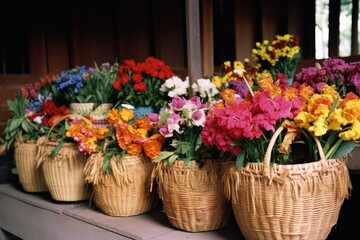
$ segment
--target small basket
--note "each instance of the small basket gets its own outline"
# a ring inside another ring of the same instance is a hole
[[[114,156],[111,160],[111,167],[112,171],[111,175],[106,175],[102,170],[103,157],[101,153],[94,153],[89,158],[85,168],[86,181],[93,184],[93,194],[95,205],[104,213],[111,216],[129,216],[138,215],[152,210],[155,206],[158,200],[158,195],[154,192],[150,192],[150,178],[153,165],[151,161],[142,154],[134,156],[127,154],[124,157],[117,161]]]
[[[218,160],[207,160],[202,168],[194,161],[192,161],[192,168],[186,166],[182,160],[176,160],[173,164],[165,166],[160,162],[154,170],[153,175],[157,178],[159,195],[163,202],[163,207],[168,219],[173,226],[179,229],[190,232],[197,232],[208,231],[224,227],[229,221],[232,215],[230,202],[224,195],[220,176],[222,168],[222,161]]]
[[[39,148],[38,156],[39,156],[38,166],[41,164],[45,179],[51,196],[54,200],[61,201],[80,201],[90,199],[90,186],[86,183],[83,171],[87,158],[84,154],[79,151],[74,143],[65,143],[53,160],[49,157],[52,151],[58,143],[50,141],[45,141]]]
[[[240,170],[233,164],[227,171],[224,180],[228,197],[231,197],[233,210],[237,223],[244,237],[249,240],[287,239],[307,240],[312,239],[320,240],[326,239],[332,228],[336,224],[341,206],[345,198],[347,198],[351,189],[351,184],[345,158],[333,159],[325,159],[324,153],[318,138],[314,137],[319,151],[320,161],[302,164],[274,165],[270,168],[271,151],[279,134],[284,129],[280,127],[273,135],[262,163],[248,163],[246,167]]]
[[[26,142],[16,141],[14,148],[14,158],[19,177],[19,181],[21,185],[25,191],[34,193],[39,192],[44,192],[48,191],[48,189],[45,181],[43,172],[41,168],[37,168],[37,157],[38,146],[36,142]]]
[[[105,103],[101,104],[94,109],[94,103],[71,103],[70,106],[70,111],[73,113],[83,115],[81,116],[89,115],[92,117],[93,121],[93,126],[97,128],[101,128],[108,127],[109,123],[107,119],[107,114],[109,110],[113,107],[113,103]]]

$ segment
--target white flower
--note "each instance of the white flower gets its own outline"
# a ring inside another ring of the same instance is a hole
[[[34,118],[33,121],[34,122],[38,124],[41,124],[42,122],[42,117],[40,116],[38,116]]]
[[[134,109],[134,106],[133,106],[129,104],[121,104],[122,107],[130,110]]]
[[[188,92],[189,84],[189,80],[188,76],[183,82],[178,76],[173,76],[173,77],[168,79],[161,85],[160,90],[160,91],[164,92],[168,92],[168,96],[172,98],[176,96],[186,96]]]
[[[192,88],[195,94],[197,94],[198,93],[201,98],[208,98],[210,99],[220,92],[219,91],[214,83],[211,82],[210,79],[207,79],[201,78],[196,81],[198,82],[193,83]]]

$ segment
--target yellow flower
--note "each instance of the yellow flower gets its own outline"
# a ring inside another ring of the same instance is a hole
[[[329,128],[332,130],[342,130],[342,125],[346,125],[348,122],[342,115],[343,112],[342,109],[335,109],[334,111],[330,113],[329,118],[328,116]]]
[[[214,76],[212,79],[212,81],[216,87],[220,89],[222,86],[222,81],[221,77],[217,76]]]
[[[329,129],[329,127],[327,121],[326,116],[322,115],[323,116],[319,116],[313,123],[313,125],[308,128],[309,131],[314,133],[315,136],[321,136],[325,134]]]
[[[358,121],[360,121],[360,100],[350,100],[349,102],[348,100],[343,108],[342,116],[349,122]]]
[[[310,123],[312,122],[310,114],[307,112],[303,111],[299,113],[294,119],[294,120],[300,128],[303,128],[308,129],[310,127]]]
[[[354,121],[352,124],[352,125],[349,130],[342,132],[339,135],[339,137],[343,138],[345,140],[351,141],[355,140],[359,140],[360,138],[360,121]]]
[[[122,108],[120,112],[119,111],[118,109],[111,109],[108,113],[108,121],[113,125],[126,123],[132,119],[135,115],[133,111],[129,109],[125,108]]]
[[[234,61],[234,69],[241,69],[239,70],[244,69],[244,66],[242,62],[238,61]]]

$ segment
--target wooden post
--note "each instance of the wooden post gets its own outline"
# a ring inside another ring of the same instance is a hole
[[[199,7],[199,0],[186,0],[186,12],[187,40],[188,70],[190,85],[195,81],[202,76],[201,69],[201,56],[200,33],[200,23],[199,18],[200,14]],[[189,95],[192,96],[192,92],[190,89]]]

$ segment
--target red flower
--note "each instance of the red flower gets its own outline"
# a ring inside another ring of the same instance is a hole
[[[143,78],[141,73],[135,73],[132,75],[132,79],[134,83],[140,83],[141,82]]]
[[[134,88],[135,91],[139,91],[144,92],[146,91],[146,84],[143,82],[139,82],[141,83],[135,83],[133,88]]]

